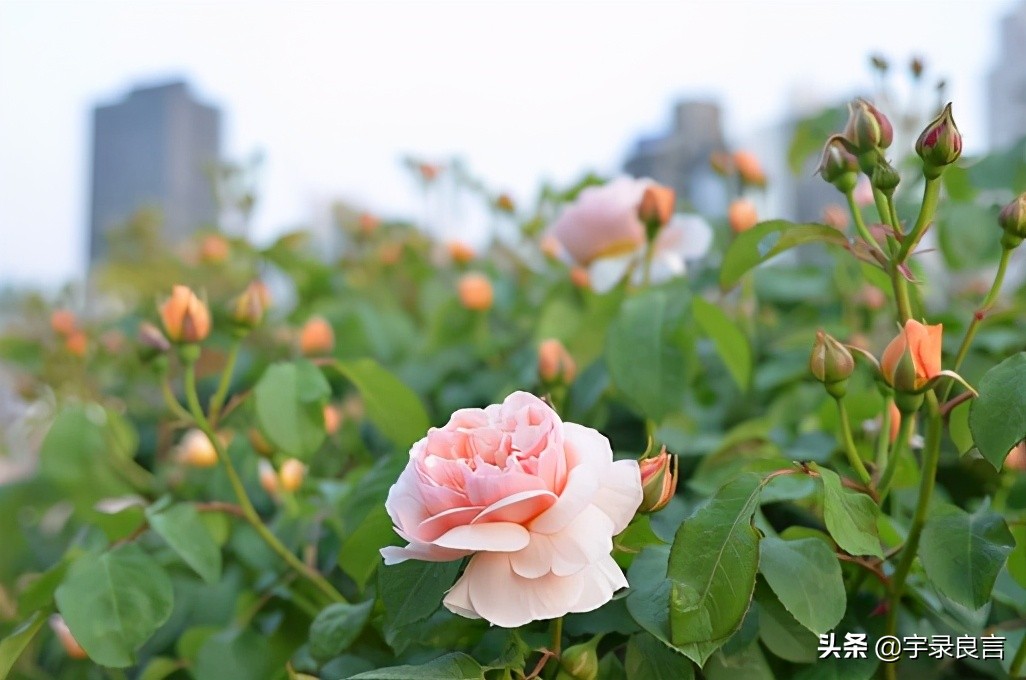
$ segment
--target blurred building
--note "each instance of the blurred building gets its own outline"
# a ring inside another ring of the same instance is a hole
[[[705,101],[681,101],[675,105],[672,129],[665,135],[640,138],[623,166],[626,172],[637,177],[649,177],[672,188],[701,212],[708,215],[719,215],[724,213],[725,191],[721,180],[712,170],[709,163],[710,154],[725,150],[720,108],[716,103]]]
[[[1013,12],[1001,19],[996,62],[989,76],[987,99],[989,142],[992,149],[1006,148],[1026,136],[1026,2],[1020,2]]]
[[[174,81],[158,85],[134,88],[121,102],[97,106],[93,113],[92,175],[89,256],[90,265],[103,258],[107,249],[106,232],[126,222],[139,208],[154,207],[161,211],[163,219],[163,241],[177,243],[204,225],[209,226],[216,221],[217,211],[209,171],[220,159],[220,110],[196,100],[185,82]]]

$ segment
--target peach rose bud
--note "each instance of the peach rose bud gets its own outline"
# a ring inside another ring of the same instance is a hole
[[[916,393],[925,389],[929,382],[941,374],[942,331],[942,324],[926,325],[910,318],[899,333],[886,347],[880,361],[881,374],[886,382],[900,392]]]
[[[259,281],[252,281],[245,290],[236,300],[232,314],[232,320],[240,327],[244,329],[251,329],[257,326],[262,322],[265,313],[270,304],[270,295],[266,285]]]
[[[538,355],[538,372],[543,383],[550,384],[560,383],[565,384],[571,383],[576,375],[576,364],[564,345],[557,339],[548,339],[539,344]]]
[[[259,429],[255,428],[250,428],[247,433],[247,437],[251,445],[256,453],[261,456],[268,457],[274,453],[275,447],[270,443]]]
[[[85,356],[88,350],[88,337],[82,330],[75,330],[65,338],[64,345],[65,349],[71,354],[80,358]]]
[[[282,489],[290,493],[294,492],[300,488],[304,480],[306,473],[306,466],[300,461],[294,458],[290,458],[283,462],[279,471],[279,477]]]
[[[261,487],[267,494],[273,498],[277,497],[279,490],[279,480],[278,475],[273,466],[269,461],[265,459],[258,460],[258,477]]]
[[[638,511],[648,513],[655,512],[666,506],[675,494],[678,481],[678,464],[677,457],[668,453],[664,445],[658,455],[652,458],[643,459],[639,462],[643,492],[643,499]]]
[[[52,312],[50,318],[50,324],[53,331],[62,336],[67,336],[74,332],[77,328],[77,320],[75,315],[72,311],[65,309],[59,309]]]
[[[309,319],[302,328],[299,335],[299,344],[300,352],[305,356],[321,356],[330,354],[334,350],[335,340],[333,329],[329,322],[321,316],[316,316]]]
[[[1022,472],[1026,470],[1026,442],[1020,442],[1008,452],[1005,462],[1006,468]]]
[[[230,252],[230,245],[227,239],[220,235],[213,234],[202,237],[200,247],[200,260],[205,263],[212,264],[217,264],[223,262],[228,259]]]
[[[62,616],[58,614],[54,614],[49,617],[48,622],[51,629],[54,633],[68,657],[72,659],[83,660],[88,658],[88,654],[74,637]]]
[[[447,246],[449,255],[452,260],[457,263],[462,264],[468,263],[474,259],[475,255],[474,249],[467,244],[461,241],[450,241]]]
[[[638,207],[638,216],[644,222],[651,232],[668,223],[672,217],[676,200],[675,192],[672,188],[653,183],[645,188],[641,201]]]
[[[750,229],[758,223],[758,215],[755,207],[750,201],[743,199],[738,199],[729,204],[727,216],[729,225],[732,231],[736,233],[741,233]]]
[[[515,212],[515,204],[512,198],[507,194],[503,193],[496,199],[495,204],[496,207],[499,211],[511,214]]]
[[[176,457],[179,462],[192,467],[205,468],[215,466],[218,461],[218,456],[214,446],[205,433],[198,429],[190,429],[178,444]]]
[[[189,287],[181,285],[175,285],[172,290],[172,295],[160,308],[160,314],[167,337],[174,343],[199,343],[209,335],[211,324],[209,310],[206,304],[200,300]]]
[[[897,439],[900,429],[902,415],[899,409],[895,403],[892,400],[889,404],[890,422],[889,441],[893,444]]]
[[[733,156],[733,162],[735,167],[742,182],[747,185],[762,187],[766,185],[766,177],[761,165],[755,155],[747,151],[736,151]]]
[[[816,338],[809,362],[810,371],[816,380],[824,384],[828,392],[833,396],[838,398],[844,395],[847,381],[854,371],[854,358],[848,349],[836,339],[820,330],[816,334]]]
[[[358,216],[358,227],[360,232],[364,235],[371,235],[380,225],[380,220],[374,215],[365,211]]]
[[[490,309],[493,303],[494,293],[491,282],[485,275],[478,273],[468,273],[461,278],[458,283],[458,295],[462,306],[471,311],[485,311]]]
[[[342,424],[342,413],[338,406],[331,404],[324,405],[323,415],[326,433],[330,436],[338,432]]]

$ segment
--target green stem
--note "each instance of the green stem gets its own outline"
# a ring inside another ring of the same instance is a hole
[[[889,491],[895,473],[900,463],[900,459],[905,453],[908,447],[908,442],[913,430],[915,419],[915,414],[902,414],[898,435],[894,443],[891,455],[877,486],[880,503],[883,503]]]
[[[853,438],[848,414],[842,398],[835,398],[839,412],[842,438],[844,447],[849,463],[856,472],[864,484],[868,486],[871,482],[871,477],[862,460],[856,448]]]
[[[911,308],[911,304],[908,289],[908,283],[900,271],[898,264],[892,262],[889,266],[889,272],[894,293],[898,309],[899,320],[902,325],[912,317]]]
[[[553,653],[554,657],[558,659],[560,657],[562,649],[562,641],[563,617],[558,617],[553,621],[552,632],[551,650]]]
[[[192,419],[191,414],[182,406],[173,393],[166,375],[161,378],[161,387],[165,402],[168,407],[176,417],[187,422]]]
[[[939,198],[941,184],[940,177],[926,179],[923,198],[918,216],[915,224],[910,232],[903,240],[895,262],[900,263],[904,262],[923,236],[934,216]]]
[[[867,227],[865,223],[860,209],[854,197],[854,189],[850,189],[844,193],[857,231],[864,241],[871,246],[883,252],[879,244]]]
[[[1024,665],[1026,665],[1026,636],[1024,636],[1011,663],[1009,675],[1013,678],[1021,677]]]
[[[642,281],[641,285],[642,289],[646,289],[650,286],[651,280],[651,270],[655,252],[654,239],[650,239],[646,247],[643,264],[642,277]]]
[[[299,574],[308,580],[333,602],[346,602],[345,598],[318,572],[304,563],[282,543],[267,527],[260,518],[248,496],[237,472],[220,439],[216,434],[201,407],[195,383],[195,365],[193,361],[187,361],[184,381],[187,402],[193,418],[198,426],[209,439],[225,469],[230,483],[236,496],[245,518],[270,548],[281,557],[283,561]]]
[[[889,438],[891,423],[891,407],[893,403],[893,397],[886,397],[882,417],[881,428],[878,436],[875,457],[875,464],[877,469],[882,470],[886,468],[888,462]]]
[[[242,340],[236,339],[233,343],[229,352],[226,365],[222,373],[217,390],[211,399],[209,407],[210,421],[216,425],[218,421],[233,374]]]
[[[940,445],[942,422],[937,396],[931,390],[925,394],[928,413],[928,426],[921,475],[919,496],[911,527],[903,548],[900,560],[892,577],[889,607],[886,630],[887,634],[895,635],[897,630],[897,616],[907,577],[917,553],[918,545],[926,518],[935,484],[940,454]]]

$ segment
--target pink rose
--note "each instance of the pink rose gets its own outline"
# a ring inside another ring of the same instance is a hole
[[[635,460],[613,461],[609,441],[595,430],[561,420],[547,404],[531,394],[516,391],[501,404],[456,411],[444,428],[434,428],[412,447],[409,463],[391,490],[385,505],[399,535],[410,542],[406,547],[387,547],[381,551],[387,565],[407,560],[448,561],[472,555],[463,574],[443,600],[449,611],[471,618],[483,618],[500,627],[518,627],[529,622],[594,610],[610,600],[616,590],[628,586],[624,575],[611,557],[612,537],[624,530],[640,504],[642,496],[639,466]]]

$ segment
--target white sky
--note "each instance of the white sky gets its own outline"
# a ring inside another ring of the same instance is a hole
[[[259,147],[266,155],[255,233],[259,239],[307,221],[314,203],[337,195],[385,214],[416,215],[421,199],[398,161],[406,152],[441,160],[457,154],[494,187],[527,201],[543,177],[565,183],[588,169],[616,171],[637,135],[660,132],[669,122],[671,104],[677,97],[712,96],[725,105],[728,135],[742,140],[782,116],[795,92],[820,92],[824,98],[846,96],[872,84],[866,55],[880,51],[902,72],[911,54],[923,54],[935,75],[945,75],[968,150],[984,148],[986,75],[996,58],[999,18],[1016,6],[1012,0],[855,1],[565,2],[201,2],[0,0],[0,286],[10,283],[51,285],[84,272],[87,221],[90,107],[120,97],[135,83],[185,76],[202,99],[223,107],[225,152],[239,158]]]

